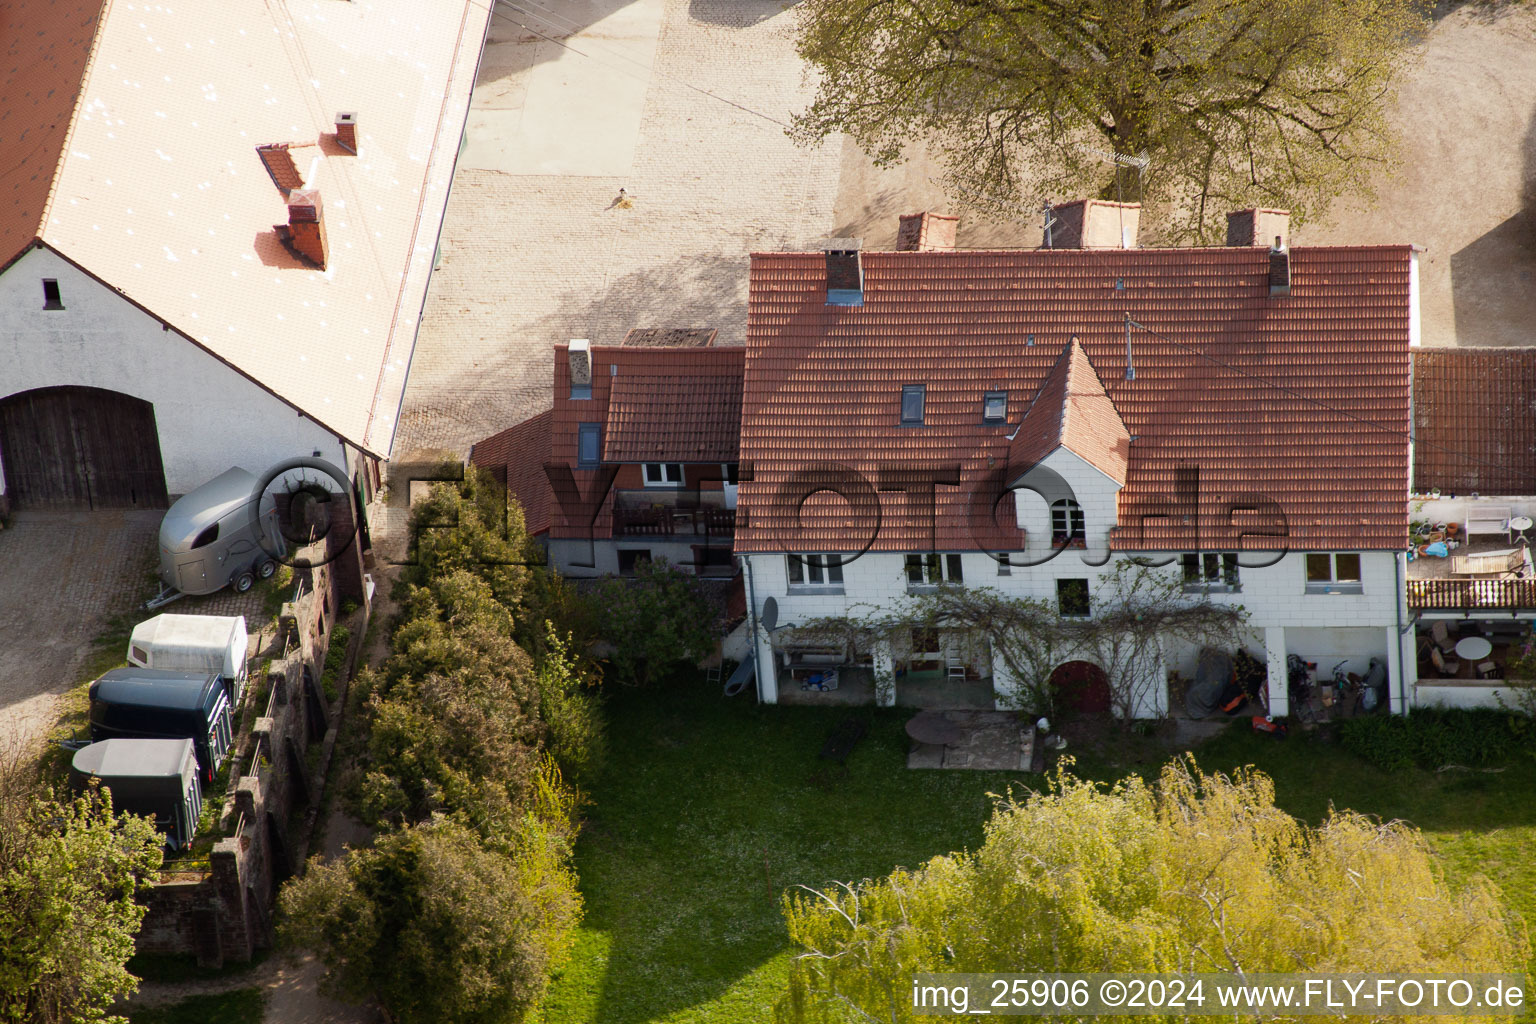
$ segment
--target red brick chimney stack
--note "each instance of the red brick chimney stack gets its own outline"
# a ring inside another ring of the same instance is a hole
[[[358,152],[356,136],[356,112],[341,112],[336,115],[336,141],[345,149],[354,155]]]
[[[327,265],[328,248],[323,218],[323,208],[319,191],[312,189],[295,189],[290,194],[288,200],[289,223],[285,225],[277,225],[276,230],[284,245],[296,254],[323,270]]]

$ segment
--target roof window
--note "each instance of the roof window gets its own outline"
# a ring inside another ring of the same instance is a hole
[[[924,425],[926,385],[907,385],[902,388],[901,401],[901,425],[906,426]]]

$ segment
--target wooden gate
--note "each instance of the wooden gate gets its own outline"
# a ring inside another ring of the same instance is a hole
[[[15,507],[83,506],[89,508],[166,507],[167,495],[153,406],[148,402],[113,391],[87,387],[57,387],[27,391],[0,401],[0,458],[3,462],[8,495]]]

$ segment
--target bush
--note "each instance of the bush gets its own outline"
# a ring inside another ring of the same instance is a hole
[[[322,689],[328,701],[334,701],[338,696],[337,681],[344,667],[350,640],[350,632],[345,626],[337,625],[332,629],[326,656],[323,664],[321,681]]]
[[[1536,734],[1529,719],[1514,711],[1487,708],[1455,709],[1430,707],[1417,709],[1407,715],[1363,717],[1343,720],[1339,726],[1339,736],[1345,748],[1387,772],[1416,767],[1433,770],[1451,764],[1469,767],[1480,767],[1505,763],[1523,752],[1536,753]]]
[[[569,634],[562,636],[552,623],[546,622],[546,636],[536,670],[541,715],[547,730],[545,746],[567,777],[579,787],[588,788],[600,772],[606,755],[606,728],[595,680],[582,664]]]
[[[454,1022],[505,1024],[522,1021],[544,993],[551,971],[566,949],[581,905],[568,864],[569,846],[559,822],[548,823],[530,814],[507,848],[482,846],[475,834],[452,820],[439,818],[379,837],[371,848],[350,850],[342,861],[316,862],[282,891],[284,941],[316,952],[327,970],[325,989],[357,1000],[376,998],[399,1024]]]
[[[662,560],[640,563],[634,578],[608,578],[593,594],[595,614],[601,624],[602,635],[615,648],[609,663],[617,680],[638,685],[663,676],[680,663],[695,664],[708,655],[714,642],[713,613],[695,586],[695,579]]]

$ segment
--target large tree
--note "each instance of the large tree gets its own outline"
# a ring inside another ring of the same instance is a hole
[[[109,792],[94,790],[62,802],[38,786],[34,765],[12,753],[0,754],[0,1021],[33,1024],[123,1020],[106,1012],[116,998],[134,992],[138,981],[125,968],[146,909],[134,897],[161,863],[161,839],[149,819],[113,812]]]
[[[327,968],[326,987],[352,999],[376,998],[399,1024],[512,1024],[522,1020],[543,994],[551,967],[563,957],[581,905],[568,864],[570,832],[555,819],[532,814],[513,842],[493,848],[483,847],[476,834],[447,819],[436,819],[379,837],[371,848],[349,851],[344,859],[327,864],[312,863],[305,874],[284,887],[282,934],[287,942],[316,952]]]
[[[778,1014],[781,1022],[914,1021],[911,988],[914,973],[1266,972],[1315,974],[1522,971],[1527,950],[1522,924],[1504,908],[1491,884],[1482,879],[1451,887],[1423,837],[1409,825],[1340,812],[1311,828],[1275,807],[1273,783],[1263,774],[1205,775],[1187,762],[1171,764],[1151,786],[1134,777],[1110,789],[1059,774],[1049,792],[998,805],[979,850],[935,858],[920,868],[826,892],[808,892],[785,902],[791,938],[800,946]]]
[[[948,170],[948,183],[961,203],[1018,218],[1047,200],[1091,196],[1141,201],[1170,210],[1170,240],[1214,239],[1228,210],[1255,205],[1287,207],[1299,223],[1343,191],[1366,195],[1370,166],[1389,157],[1392,140],[1386,113],[1395,81],[1423,27],[1422,0],[806,0],[801,9],[799,52],[822,77],[813,105],[795,119],[794,132],[803,142],[845,132],[881,164],[898,162],[912,139],[929,140]]]

